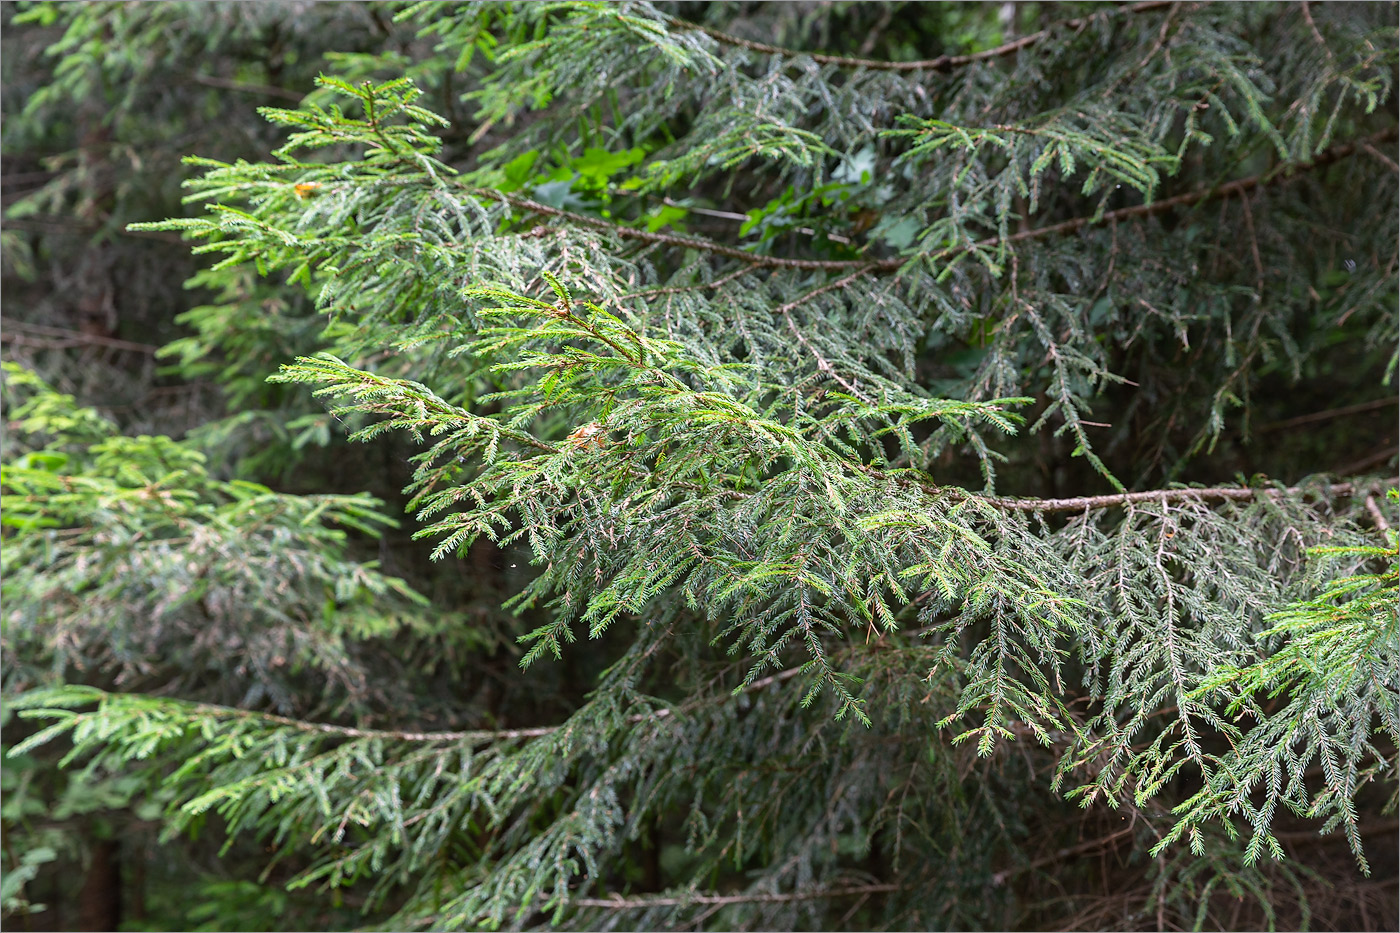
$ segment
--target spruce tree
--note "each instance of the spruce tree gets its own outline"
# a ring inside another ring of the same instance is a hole
[[[263,158],[190,157],[189,216],[131,225],[135,233],[182,233],[210,263],[195,282],[221,296],[182,319],[193,331],[169,351],[226,388],[228,416],[178,438],[133,434],[22,366],[7,366],[4,585],[7,700],[25,731],[10,757],[62,751],[65,766],[123,778],[161,808],[165,832],[254,840],[328,899],[346,891],[383,928],[758,929],[1249,928],[1304,925],[1328,882],[1394,877],[1394,778],[1399,732],[1395,443],[1360,426],[1394,425],[1397,326],[1396,5],[1184,4],[1150,1],[1124,5],[475,3],[386,5],[422,56],[349,56],[298,106],[260,108],[283,141]],[[283,472],[241,450],[267,399]],[[298,339],[284,359],[254,356],[261,308]],[[351,466],[312,484],[301,449],[320,447]],[[415,544],[383,537],[401,504]]]

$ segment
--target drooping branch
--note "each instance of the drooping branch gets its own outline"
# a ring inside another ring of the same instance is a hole
[[[1111,8],[1087,16],[1054,23],[1039,31],[984,51],[962,55],[944,55],[931,59],[901,62],[869,59],[800,51],[745,39],[676,17],[665,17],[670,24],[679,28],[700,31],[719,43],[749,50],[791,58],[805,57],[820,64],[885,71],[943,71],[1012,54],[1037,43],[1058,30],[1080,30],[1093,21],[1125,13],[1138,13],[1171,6],[1173,0],[1147,0],[1138,3]]]

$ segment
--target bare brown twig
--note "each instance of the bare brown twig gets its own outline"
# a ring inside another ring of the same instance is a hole
[[[1105,837],[1088,840],[1074,846],[1062,848],[1052,854],[1035,860],[1025,865],[1012,869],[996,872],[992,877],[993,885],[1001,885],[1011,876],[1057,863],[1068,857],[1090,850],[1106,848],[1121,838],[1131,835],[1136,830],[1132,824]]]
[[[778,894],[760,893],[728,895],[713,895],[697,894],[679,897],[671,896],[625,898],[618,896],[607,898],[581,898],[570,901],[570,906],[615,909],[642,909],[654,907],[670,907],[697,904],[717,905],[748,903],[786,903],[796,901],[841,897],[875,893],[886,893],[900,890],[902,886],[894,884],[871,884],[851,887]]]
[[[1250,500],[1261,496],[1274,497],[1289,495],[1326,494],[1336,496],[1354,495],[1366,486],[1347,482],[1317,487],[1259,488],[1233,487],[1161,489],[1127,493],[1056,499],[1019,499],[986,497],[985,501],[1001,508],[1019,511],[1046,512],[1084,511],[1122,506],[1146,502],[1157,502]],[[1400,476],[1383,481],[1388,485],[1400,481]]]
[[[1319,421],[1326,421],[1355,414],[1363,413],[1399,404],[1400,398],[1390,397],[1362,403],[1316,412],[1266,424],[1256,430],[1256,434],[1263,434],[1299,426]]]
[[[807,338],[791,316],[791,312],[822,293],[843,288],[869,272],[871,266],[867,266],[808,292],[801,297],[779,307],[776,312],[782,316],[794,338],[812,354],[816,361],[819,370],[827,374],[853,396],[868,404],[873,404],[873,401],[838,373],[833,366]]]
[[[154,345],[140,343],[60,328],[14,321],[6,321],[4,327],[22,332],[18,335],[11,333],[0,336],[4,342],[22,344],[39,342],[25,339],[25,333],[45,338],[50,341],[39,345],[62,348],[80,345],[98,345],[148,354],[154,354],[158,348]]]
[[[1358,460],[1333,470],[1329,472],[1339,475],[1355,475],[1387,461],[1398,454],[1397,447],[1393,442],[1371,454]]]
[[[1361,146],[1366,152],[1384,164],[1393,172],[1400,173],[1400,165],[1377,149],[1369,143],[1365,143]]]
[[[1385,532],[1389,530],[1390,526],[1384,515],[1376,503],[1374,496],[1368,495],[1365,501],[1365,506],[1373,521],[1378,530]]]
[[[1309,0],[1302,0],[1301,7],[1304,18],[1315,40],[1325,53],[1329,61],[1335,60],[1335,57],[1322,36],[1311,14]]]
[[[275,86],[242,82],[236,80],[207,75],[193,75],[192,80],[196,83],[207,86],[248,93],[258,94],[275,97],[300,103],[306,94]]]
[[[224,719],[254,719],[275,725],[285,726],[306,732],[314,732],[352,739],[374,738],[416,742],[463,742],[484,743],[545,737],[566,728],[567,724],[500,730],[410,731],[356,728],[302,720],[208,703],[185,703],[189,707],[205,714]],[[751,693],[792,678],[803,670],[800,665],[759,679],[743,688],[742,692]],[[637,723],[667,719],[673,714],[672,708],[662,708],[646,713],[634,714],[628,717],[628,722]],[[694,704],[680,708],[682,712],[694,708]]]

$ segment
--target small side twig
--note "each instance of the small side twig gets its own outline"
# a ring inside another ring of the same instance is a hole
[[[1261,300],[1266,276],[1262,262],[1257,235],[1254,224],[1248,195],[1240,197],[1244,216],[1249,235],[1253,261],[1256,272],[1256,300]]]
[[[1329,61],[1335,61],[1335,57],[1330,48],[1321,34],[1311,14],[1309,0],[1302,0],[1301,7],[1304,18],[1315,40],[1325,53]]]
[[[871,271],[873,263],[810,291],[799,298],[780,306],[776,313],[783,318],[796,341],[811,353],[816,361],[818,369],[828,375],[854,397],[868,404],[875,404],[868,396],[860,392],[858,388],[839,374],[832,363],[824,357],[805,335],[802,328],[798,327],[792,317],[791,312],[821,294],[842,288]]]

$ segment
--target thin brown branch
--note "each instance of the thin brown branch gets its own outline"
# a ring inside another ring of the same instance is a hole
[[[6,218],[3,225],[7,228],[18,229],[40,233],[50,233],[75,236],[89,236],[99,231],[101,227],[95,224],[81,224],[32,218],[14,219]],[[178,234],[155,231],[135,231],[122,227],[114,232],[120,235],[135,238],[151,239],[174,244],[186,245],[186,241]]]
[[[989,497],[978,497],[1000,508],[1028,512],[1059,512],[1082,511],[1118,507],[1147,502],[1216,501],[1246,501],[1262,496],[1271,497],[1325,493],[1329,495],[1343,497],[1355,494],[1368,486],[1345,482],[1321,487],[1256,488],[1228,487],[1160,489],[1127,493],[1055,499],[1020,499]],[[1386,485],[1400,482],[1400,477],[1393,477],[1384,481]],[[967,498],[974,498],[973,494],[967,494]]]
[[[795,676],[802,671],[802,666],[790,668],[775,674],[756,680],[743,689],[747,692],[755,691],[763,688],[771,684],[785,681]]]
[[[1255,295],[1256,301],[1262,299],[1266,275],[1261,257],[1257,235],[1249,203],[1249,196],[1243,196],[1240,202],[1242,206],[1250,241],[1252,256],[1256,272],[1256,290]]]
[[[406,741],[437,742],[488,742],[540,737],[557,732],[560,726],[546,726],[520,729],[419,732],[411,731],[364,729],[308,721],[205,703],[190,703],[190,707],[202,713],[225,719],[254,719],[307,732],[316,732],[348,738],[383,738]]]
[[[1384,164],[1393,172],[1400,173],[1400,165],[1377,149],[1369,143],[1365,143],[1362,147],[1366,152]]]
[[[816,361],[818,369],[834,380],[853,396],[868,404],[874,404],[872,400],[860,391],[837,372],[833,364],[823,356],[815,346],[810,342],[791,316],[791,312],[821,294],[842,288],[871,271],[871,263],[866,266],[840,278],[812,290],[800,297],[779,307],[776,312],[785,320],[790,332],[799,343],[810,352]]]
[[[468,742],[485,743],[544,737],[565,728],[567,724],[500,730],[428,731],[409,731],[356,728],[302,720],[215,704],[187,702],[183,705],[204,714],[223,719],[253,719],[306,732],[313,732],[353,739],[374,738],[418,742]],[[749,693],[792,678],[803,670],[798,666],[761,678],[742,688],[740,692]],[[633,714],[627,718],[632,723],[666,719],[673,714],[672,708],[661,708],[648,713]],[[697,701],[678,708],[685,713],[701,704]]]
[[[304,94],[279,87],[267,85],[242,82],[235,80],[206,75],[193,75],[192,80],[197,84],[241,92],[258,94],[275,97],[299,103],[304,99]]]
[[[751,268],[745,267],[740,268],[720,278],[710,282],[687,286],[673,286],[656,288],[640,292],[632,293],[621,296],[621,299],[626,300],[640,298],[650,298],[699,290],[718,288],[725,284],[750,272]]]
[[[1321,421],[1327,421],[1355,414],[1363,413],[1395,405],[1400,402],[1400,398],[1390,397],[1316,412],[1266,424],[1257,429],[1256,434],[1264,434]]]
[[[49,170],[9,173],[0,174],[0,186],[4,186],[37,182],[46,182],[57,176],[60,172]]]
[[[1157,54],[1165,49],[1164,58],[1168,68],[1171,63],[1171,54],[1166,45],[1171,24],[1179,9],[1180,3],[1173,3],[1167,15],[1163,19],[1156,41],[1148,54],[1136,65],[1131,70],[1129,74],[1134,77],[1142,72],[1145,68]],[[1194,4],[1190,9],[1195,9]]]
[[[674,907],[700,904],[715,905],[758,903],[781,903],[901,891],[902,885],[884,883],[782,894],[755,893],[731,895],[697,894],[679,897],[653,896],[626,898],[619,896],[607,898],[579,898],[570,902],[570,906],[612,909],[644,909],[656,907]]]
[[[1302,0],[1301,7],[1304,18],[1315,40],[1325,53],[1329,61],[1334,61],[1335,57],[1320,32],[1312,16],[1308,0]]]
[[[1393,443],[1371,454],[1358,460],[1331,471],[1338,475],[1354,475],[1386,462],[1400,451]]]
[[[1282,842],[1346,842],[1345,835],[1333,832],[1324,834],[1319,830],[1291,830],[1271,833],[1275,838]],[[1381,835],[1395,835],[1397,828],[1395,820],[1382,820],[1361,824],[1355,828],[1361,837]]]
[[[868,32],[866,37],[857,51],[859,57],[867,57],[873,52],[880,38],[891,23],[896,8],[896,4],[886,3],[882,5],[880,17]]]
[[[897,62],[800,51],[745,39],[675,17],[665,17],[669,23],[680,28],[700,31],[716,41],[726,45],[789,58],[805,57],[820,64],[888,71],[943,71],[1012,54],[1040,41],[1058,30],[1080,30],[1093,21],[1125,13],[1132,14],[1171,6],[1171,0],[1147,0],[1143,2],[1108,9],[1088,16],[1055,23],[1039,31],[990,49],[965,55],[944,55],[931,59]]]
[[[746,222],[750,219],[748,215],[729,211],[717,210],[695,206],[688,206],[680,203],[669,197],[661,197],[661,202],[668,206],[685,210],[692,213],[740,222]]]
[[[1003,885],[1009,877],[1059,862],[1068,857],[1088,851],[1106,848],[1117,840],[1134,832],[1135,828],[1132,824],[1105,837],[1088,840],[1074,846],[1062,848],[1050,855],[1037,859],[1022,866],[994,873],[991,878],[994,886]]]
[[[6,321],[4,326],[9,329],[22,331],[21,335],[9,334],[0,335],[0,339],[5,342],[23,344],[36,342],[25,340],[23,334],[26,333],[50,339],[51,343],[43,345],[63,348],[80,345],[99,345],[149,354],[153,354],[158,350],[157,346],[60,328],[14,321]]]

